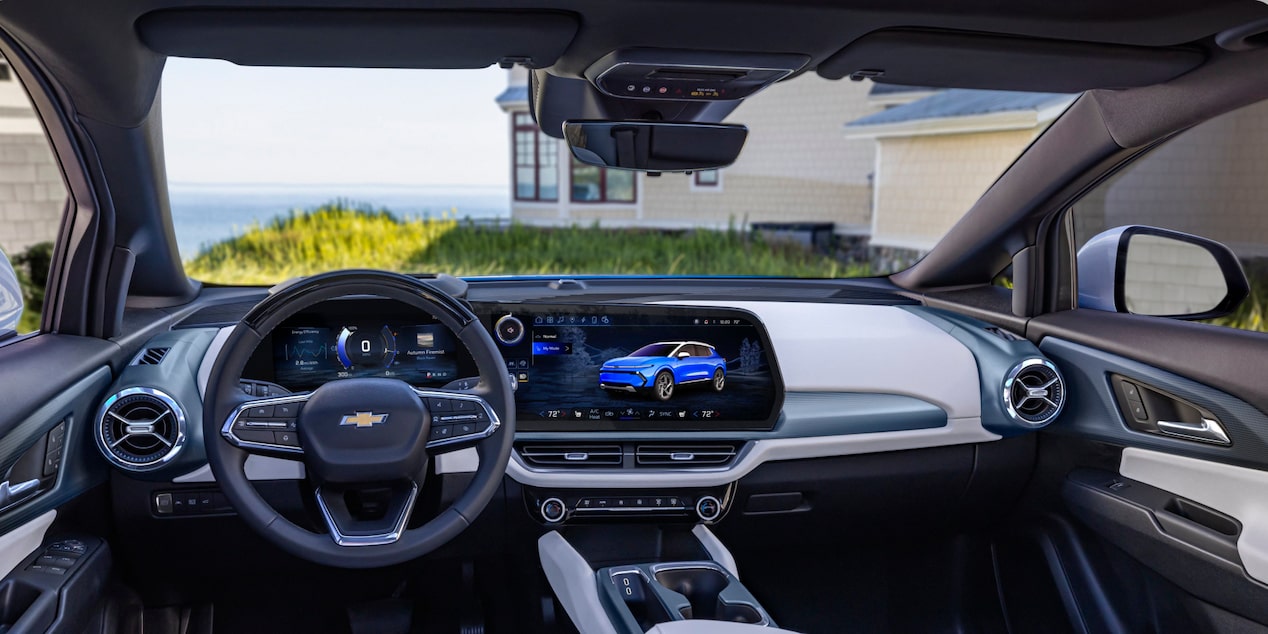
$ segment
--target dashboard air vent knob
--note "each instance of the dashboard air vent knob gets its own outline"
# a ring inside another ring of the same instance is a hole
[[[183,410],[170,396],[158,390],[144,387],[132,387],[117,392],[104,402],[98,415],[95,435],[99,449],[112,464],[129,471],[145,471],[157,468],[167,463],[179,453],[186,441],[186,422]]]
[[[1003,388],[1003,398],[1006,411],[1011,418],[1028,426],[1037,427],[1048,424],[1060,414],[1067,398],[1064,380],[1054,365],[1045,359],[1037,358],[1030,358],[1014,366],[1006,376]]]

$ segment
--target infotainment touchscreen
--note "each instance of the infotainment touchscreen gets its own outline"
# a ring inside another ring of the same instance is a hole
[[[517,426],[522,431],[588,430],[593,431],[771,429],[782,397],[777,369],[766,335],[750,313],[730,309],[598,306],[532,306],[494,312],[488,319],[509,371],[517,378]]]

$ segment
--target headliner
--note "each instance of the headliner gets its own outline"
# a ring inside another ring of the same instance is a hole
[[[423,2],[418,0],[354,2],[347,0],[217,0],[190,2],[175,0],[114,0],[107,2],[73,2],[69,0],[9,0],[0,4],[0,23],[23,44],[67,92],[79,114],[118,127],[133,127],[143,120],[153,103],[165,56],[144,42],[137,25],[143,16],[163,9],[234,10],[247,19],[259,9],[290,10],[337,9],[357,17],[384,10],[420,10],[418,24],[425,24],[428,10],[548,11],[572,17],[581,28],[558,43],[562,56],[549,67],[552,74],[578,78],[587,66],[613,49],[634,47],[685,48],[704,50],[806,54],[809,71],[860,37],[881,29],[937,29],[1149,47],[1188,45],[1192,48],[1213,49],[1211,37],[1221,30],[1268,17],[1268,6],[1254,0],[1062,0],[1021,0],[1003,3],[993,0],[791,0],[769,3],[729,0],[629,1],[619,0],[484,0]],[[324,49],[317,65],[366,65],[360,46],[382,35],[350,19],[342,29],[346,44]],[[196,53],[203,43],[208,57],[224,57],[216,52],[241,45],[233,31],[213,25],[181,50],[182,54]],[[457,67],[487,64],[488,53],[466,61],[438,56],[402,48],[400,57],[413,67]],[[990,67],[959,69],[967,82],[973,74],[989,74]],[[296,32],[315,27],[297,19],[292,26]],[[292,64],[305,64],[293,51],[285,59]],[[278,50],[285,49],[286,34],[276,36]],[[522,20],[527,31],[540,27],[532,20]],[[497,18],[514,24],[516,13]],[[488,31],[505,35],[504,28]]]

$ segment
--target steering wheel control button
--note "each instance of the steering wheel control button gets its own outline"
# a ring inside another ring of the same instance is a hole
[[[506,315],[497,320],[494,330],[499,341],[506,346],[513,346],[521,342],[525,335],[525,328],[522,322],[517,318],[511,315]]]
[[[549,523],[558,523],[562,521],[566,514],[566,508],[562,500],[558,498],[550,498],[542,502],[539,510],[543,519]]]
[[[452,402],[450,399],[436,398],[428,399],[428,406],[433,414],[452,411]]]
[[[296,432],[292,431],[278,431],[273,433],[276,444],[292,447],[299,447],[299,440]]]
[[[257,418],[272,418],[274,415],[274,406],[270,405],[266,405],[262,406],[255,406],[248,409],[246,413],[248,417]]]
[[[281,418],[296,418],[299,412],[301,405],[300,403],[283,403],[274,406],[274,416]]]
[[[430,431],[429,440],[441,440],[450,438],[452,435],[452,427],[448,425],[434,425]]]
[[[703,496],[697,502],[695,507],[697,515],[702,521],[709,522],[715,521],[721,516],[722,510],[722,506],[719,500],[712,496]]]

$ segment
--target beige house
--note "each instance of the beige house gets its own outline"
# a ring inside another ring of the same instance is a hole
[[[33,244],[54,240],[57,235],[67,196],[64,183],[41,124],[35,114],[26,92],[7,64],[0,60],[0,250],[10,256],[17,255]]]
[[[836,234],[866,236],[871,226],[871,176],[875,162],[875,147],[870,141],[851,141],[841,137],[841,122],[862,117],[921,95],[870,95],[871,82],[839,82],[808,75],[782,83],[745,101],[726,120],[749,125],[750,132],[743,153],[731,167],[689,174],[666,174],[658,176],[589,167],[572,161],[565,142],[541,134],[528,111],[526,70],[518,68],[508,71],[508,87],[496,100],[510,118],[512,145],[512,217],[519,222],[546,225],[586,224],[597,221],[606,226],[747,228],[762,223],[828,225]]]
[[[1076,95],[973,90],[938,90],[800,77],[776,86],[744,102],[726,121],[747,124],[751,132],[741,157],[729,168],[690,175],[668,174],[658,177],[585,166],[572,162],[565,143],[542,134],[528,112],[526,71],[517,68],[508,73],[508,87],[497,101],[510,118],[512,139],[512,217],[519,222],[547,225],[599,223],[606,226],[750,228],[763,223],[827,226],[838,236],[849,236],[868,244],[868,257],[882,269],[907,265],[928,251],[1032,142],[1072,103]],[[1268,197],[1268,102],[1243,109],[1194,128],[1152,152],[1078,204],[1076,236],[1081,242],[1103,229],[1126,224],[1150,224],[1200,234],[1227,243],[1243,258],[1268,257],[1268,216],[1260,212]]]
[[[971,90],[946,90],[926,94],[922,98],[846,123],[846,139],[872,141],[875,148],[873,208],[870,237],[873,255],[894,265],[906,264],[931,249],[935,244],[1031,142],[1073,101],[1073,95]]]

